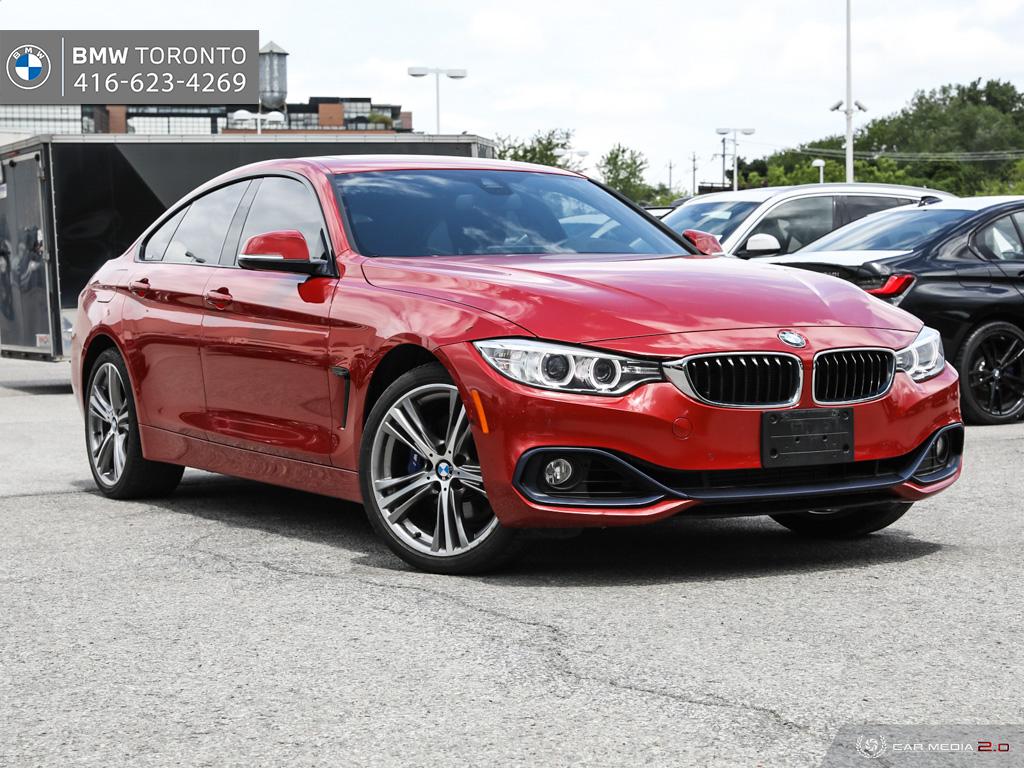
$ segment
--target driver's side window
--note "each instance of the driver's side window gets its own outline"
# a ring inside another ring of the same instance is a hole
[[[996,220],[978,230],[974,239],[975,246],[986,258],[997,261],[1024,261],[1024,248],[1017,227],[1008,214]]]
[[[834,229],[834,197],[826,195],[802,198],[785,202],[775,207],[757,224],[748,237],[759,234],[770,235],[778,241],[780,247],[776,254],[789,254],[827,234]],[[746,242],[741,252],[758,255],[747,251]]]

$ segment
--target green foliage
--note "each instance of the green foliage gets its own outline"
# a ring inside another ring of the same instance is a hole
[[[872,120],[858,131],[854,139],[857,152],[941,153],[956,152],[976,152],[1024,149],[1024,94],[1011,83],[993,80],[983,83],[980,79],[966,85],[946,85],[928,92],[918,92],[904,109],[895,114]],[[855,176],[858,181],[909,184],[945,190],[960,195],[1004,193],[1024,193],[1024,166],[1016,160],[995,160],[964,162],[948,160],[898,160],[882,155],[874,160],[855,160]],[[841,150],[843,142],[842,136],[832,136],[803,146],[803,152],[786,150],[749,163],[741,162],[739,184],[743,187],[817,182],[819,172],[810,165],[815,149]],[[825,181],[842,181],[846,178],[842,158],[827,157],[825,172]]]
[[[649,163],[643,153],[616,143],[598,162],[596,167],[605,184],[638,203],[648,201],[655,191],[645,182],[644,175]]]
[[[582,167],[580,161],[569,155],[559,156],[555,150],[570,150],[574,131],[565,129],[552,129],[547,131],[539,131],[527,140],[506,136],[498,136],[496,153],[497,159],[512,160],[565,168],[578,171]]]

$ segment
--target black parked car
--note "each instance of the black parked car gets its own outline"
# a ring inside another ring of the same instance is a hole
[[[822,272],[853,281],[869,292],[910,312],[941,332],[947,357],[953,360],[961,378],[962,409],[967,419],[976,423],[1003,424],[1024,417],[1024,197],[978,197],[905,206],[869,216],[825,236],[793,254],[769,259],[776,263]]]

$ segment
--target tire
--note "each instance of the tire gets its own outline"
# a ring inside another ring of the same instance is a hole
[[[885,528],[900,519],[913,505],[909,502],[891,502],[827,513],[810,512],[770,516],[779,524],[801,535],[817,538],[830,538],[837,539],[861,537]]]
[[[956,355],[955,366],[961,378],[961,405],[966,421],[978,424],[1005,424],[1019,420],[1024,413],[1024,332],[1016,325],[1005,322],[992,322],[980,326],[970,332]]]
[[[516,531],[501,526],[488,502],[465,409],[456,387],[441,364],[432,363],[415,368],[400,377],[384,391],[369,415],[363,435],[360,456],[360,479],[366,512],[372,527],[394,553],[417,569],[440,574],[472,574],[497,569],[509,561],[519,550],[522,540]]]
[[[128,499],[164,496],[172,492],[180,482],[185,467],[147,460],[142,453],[139,428],[134,399],[126,366],[117,349],[108,349],[99,355],[88,375],[88,381],[85,391],[85,432],[88,462],[97,486],[106,497],[117,499]]]

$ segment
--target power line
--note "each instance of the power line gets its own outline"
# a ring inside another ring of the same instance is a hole
[[[865,160],[876,160],[884,158],[907,162],[919,161],[982,162],[1024,159],[1024,149],[940,152],[904,152],[884,150],[861,150],[853,152],[855,158]],[[748,144],[753,143],[770,147],[777,150],[813,156],[836,158],[845,158],[845,149],[819,148],[802,146],[792,147],[748,140]]]

